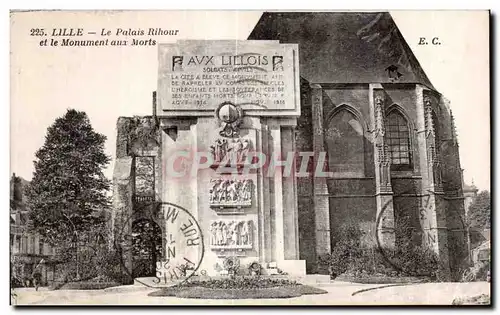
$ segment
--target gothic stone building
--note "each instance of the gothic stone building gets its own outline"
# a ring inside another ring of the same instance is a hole
[[[463,226],[464,206],[461,171],[456,134],[449,101],[434,88],[388,13],[264,13],[248,38],[248,45],[282,45],[293,50],[297,63],[292,63],[298,71],[296,93],[299,110],[289,113],[276,111],[274,116],[255,110],[246,111],[240,127],[256,148],[265,152],[326,152],[326,166],[331,175],[327,177],[300,177],[289,180],[276,176],[268,180],[258,173],[250,177],[255,186],[249,195],[252,201],[229,211],[213,206],[215,186],[209,184],[211,179],[196,178],[188,183],[170,182],[165,176],[165,152],[171,148],[195,143],[207,149],[217,141],[212,135],[217,126],[213,115],[214,104],[210,112],[174,110],[166,112],[159,102],[165,102],[162,83],[155,93],[152,116],[118,119],[117,152],[114,179],[114,206],[113,223],[115,234],[126,229],[134,229],[134,222],[158,218],[160,232],[162,216],[148,202],[168,201],[179,204],[192,211],[206,235],[203,269],[215,274],[218,261],[228,255],[241,256],[243,262],[271,263],[292,274],[323,272],[318,269],[318,256],[329,253],[340,237],[343,225],[355,224],[363,231],[362,244],[367,247],[385,247],[401,246],[405,241],[430,248],[440,257],[442,275],[452,275],[467,259],[466,233]],[[219,236],[234,228],[235,239],[226,241]],[[165,239],[154,258],[165,257]],[[182,57],[174,56],[172,71],[176,71],[176,59],[182,67]],[[245,182],[232,183],[242,190]]]

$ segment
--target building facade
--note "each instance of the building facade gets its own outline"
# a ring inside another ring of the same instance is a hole
[[[53,260],[55,253],[55,249],[48,244],[37,234],[30,232],[28,225],[28,210],[26,206],[24,190],[29,183],[23,179],[13,174],[10,184],[11,185],[10,204],[10,245],[11,267],[11,279],[13,279],[13,285],[27,286],[32,285],[33,274],[39,273],[42,285],[46,285],[52,282],[54,278],[55,264]]]
[[[363,246],[391,248],[408,239],[414,244],[432,249],[440,258],[440,273],[448,278],[466,264],[468,256],[462,181],[457,137],[449,102],[432,85],[388,13],[265,13],[241,47],[264,45],[275,49],[268,59],[274,62],[269,74],[275,75],[279,65],[292,70],[287,76],[297,76],[297,80],[283,81],[285,86],[295,86],[291,100],[283,101],[283,107],[262,109],[239,107],[230,102],[190,108],[180,95],[177,108],[169,108],[165,104],[175,99],[175,94],[164,93],[163,79],[162,59],[171,56],[159,50],[160,65],[159,86],[155,94],[152,117],[119,118],[117,126],[117,157],[114,176],[114,202],[113,225],[115,235],[124,230],[133,230],[134,222],[151,218],[157,221],[164,240],[169,236],[162,228],[165,213],[157,210],[154,202],[174,202],[192,211],[205,235],[204,269],[215,274],[221,258],[234,255],[249,263],[276,264],[288,273],[297,274],[321,272],[318,268],[318,257],[330,252],[338,239],[342,226],[354,223],[364,231]],[[220,135],[236,143],[234,152],[240,153],[247,140],[254,149],[267,155],[281,154],[282,158],[289,152],[314,152],[311,164],[324,166],[328,176],[285,177],[281,172],[270,178],[257,171],[244,179],[225,182],[212,173],[183,182],[171,181],[166,174],[169,153],[184,146],[219,153]],[[177,55],[172,56],[172,75],[191,65],[182,56],[182,45],[194,45],[194,51],[208,53],[203,44],[189,42],[172,48]],[[158,255],[165,257],[168,244],[163,240]],[[221,240],[221,235],[234,235],[234,239]],[[227,197],[233,185],[234,197]],[[133,265],[133,257],[128,257],[127,264]],[[205,42],[206,48],[216,44]],[[294,57],[285,57],[289,50]]]

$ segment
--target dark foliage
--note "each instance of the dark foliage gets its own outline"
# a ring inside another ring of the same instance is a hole
[[[56,246],[62,243],[72,242],[76,234],[88,231],[97,223],[102,220],[101,213],[109,207],[109,202],[106,192],[110,188],[110,183],[103,173],[103,168],[108,164],[110,159],[104,152],[105,136],[94,131],[86,114],[70,108],[63,117],[57,118],[53,125],[48,128],[44,145],[36,152],[35,169],[33,179],[27,192],[28,206],[30,210],[29,215],[33,228],[49,242]]]
[[[471,228],[479,230],[486,229],[490,228],[491,218],[491,197],[489,191],[481,191],[477,196],[470,206],[469,209],[468,219],[468,223]]]
[[[120,268],[121,264],[119,254],[109,249],[106,244],[90,245],[84,246],[80,244],[77,256],[74,248],[68,250],[66,254],[59,253],[58,257],[65,258],[64,262],[57,265],[57,281],[61,283],[78,282],[94,281],[97,279],[108,279],[105,281],[112,282],[110,281],[120,282],[124,281],[124,276]],[[58,250],[62,250],[60,247]],[[76,260],[78,258],[78,264]]]
[[[409,239],[400,241],[398,245],[395,249],[368,247],[362,247],[360,240],[363,233],[355,223],[344,225],[341,229],[337,242],[333,245],[331,254],[325,255],[319,257],[319,264],[328,268],[332,280],[342,274],[350,275],[354,278],[368,278],[374,276],[407,277],[424,277],[430,279],[435,279],[438,271],[438,260],[435,254],[429,249],[422,246],[413,245]]]
[[[347,224],[342,226],[339,234],[339,238],[335,244],[333,245],[331,254],[319,257],[319,264],[327,267],[332,279],[348,271],[350,265],[357,259],[363,255],[361,248],[360,240],[362,233],[358,227],[354,224]]]
[[[131,250],[134,262],[134,269],[132,273],[133,277],[156,276],[156,263],[162,256],[162,248],[161,229],[154,221],[148,220],[140,220],[133,222],[132,227]]]

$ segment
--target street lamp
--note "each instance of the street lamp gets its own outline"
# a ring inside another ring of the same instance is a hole
[[[75,253],[76,269],[76,279],[79,280],[80,278],[79,272],[78,255],[78,232],[75,225],[74,224],[66,214],[62,213],[65,218],[70,222],[73,228],[73,236],[74,234],[73,241],[75,249]]]

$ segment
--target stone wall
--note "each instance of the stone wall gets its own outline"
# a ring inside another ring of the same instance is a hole
[[[466,255],[461,221],[463,217],[463,197],[460,166],[456,136],[453,132],[452,119],[449,109],[442,99],[435,104],[438,116],[435,121],[436,141],[440,146],[437,150],[441,164],[431,164],[440,168],[435,171],[429,167],[429,139],[424,137],[428,133],[423,98],[414,84],[399,84],[383,84],[386,111],[397,110],[407,119],[410,132],[411,163],[409,169],[391,171],[391,192],[389,196],[393,203],[395,222],[401,226],[403,221],[410,224],[408,233],[415,245],[430,246],[440,253],[444,264],[450,266],[453,272],[459,268]],[[353,110],[363,127],[365,140],[363,155],[365,168],[362,176],[347,176],[327,180],[329,203],[328,210],[330,221],[330,241],[333,245],[338,236],[337,232],[342,224],[349,221],[358,222],[362,229],[374,232],[377,209],[381,205],[374,200],[376,196],[375,161],[373,146],[374,119],[369,109],[369,85],[357,84],[320,84],[323,92],[322,103],[323,134],[328,133],[328,121],[335,113],[337,107],[347,105]],[[315,231],[316,219],[319,212],[325,211],[320,204],[314,203],[315,180],[308,178],[299,180],[298,195],[299,210],[300,256],[307,260],[308,271],[314,271],[318,253],[313,248],[322,247]],[[297,150],[308,151],[313,149],[314,131],[314,119],[311,100],[312,96],[310,85],[303,80],[301,89],[302,93],[302,114],[298,121],[296,136]],[[444,193],[435,195],[435,187],[436,172],[441,172]],[[314,213],[311,213],[311,204],[314,204]],[[433,235],[434,231],[439,231],[438,235]]]
[[[124,267],[130,275],[132,268],[132,257],[130,249],[126,241],[127,235],[131,235],[131,226],[134,221],[142,217],[150,217],[143,213],[150,212],[154,212],[153,208],[155,208],[154,202],[159,200],[158,196],[161,189],[161,164],[159,159],[161,155],[159,137],[159,131],[154,118],[149,116],[142,117],[122,117],[118,118],[116,127],[117,131],[116,150],[116,156],[113,175],[113,198],[111,220],[111,232],[113,236],[111,239],[110,247],[121,251]],[[149,207],[142,207],[135,195],[135,156],[155,156],[156,163],[155,164],[155,197],[149,201]]]

